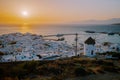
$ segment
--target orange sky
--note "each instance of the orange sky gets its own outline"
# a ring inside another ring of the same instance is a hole
[[[30,23],[30,24],[35,23],[59,23],[76,22],[74,21],[78,22],[86,20],[90,20],[92,19],[99,20],[103,20],[113,18],[120,18],[120,0],[0,0],[0,23],[4,24],[5,23],[15,24]],[[28,16],[25,16],[21,13],[24,11],[28,12]]]

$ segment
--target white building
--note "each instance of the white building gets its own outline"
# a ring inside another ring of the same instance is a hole
[[[84,43],[84,55],[89,56],[91,57],[96,55],[95,52],[95,40],[93,38],[89,37]]]
[[[11,34],[0,35],[0,52],[6,53],[4,54],[6,55],[1,56],[0,61],[2,62],[19,61],[24,61],[37,60],[41,60],[45,58],[46,59],[57,57],[57,58],[60,57],[70,57],[75,55],[74,51],[70,45],[66,43],[59,42],[53,41],[47,41],[43,39],[44,38],[38,35],[34,35],[29,33],[24,34],[20,33],[9,33]]]

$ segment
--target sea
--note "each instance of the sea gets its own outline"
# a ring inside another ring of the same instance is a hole
[[[116,43],[120,43],[120,25],[83,25],[73,24],[69,25],[71,24],[57,25],[59,24],[55,25],[34,25],[25,24],[21,25],[0,25],[0,35],[6,34],[19,32],[22,33],[30,33],[40,35],[46,36],[50,35],[54,35],[49,37],[44,37],[47,39],[51,39],[49,40],[62,38],[66,39],[62,42],[67,42],[74,45],[75,41],[76,36],[74,34],[78,33],[78,42],[80,43],[84,43],[85,40],[89,37],[91,37],[95,39],[96,41],[101,43],[106,42]],[[55,35],[59,35],[57,34],[64,34],[64,35],[59,37]],[[109,33],[114,33],[116,34],[109,35]],[[91,32],[92,30],[92,34]]]

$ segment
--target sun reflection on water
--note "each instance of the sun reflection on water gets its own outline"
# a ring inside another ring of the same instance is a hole
[[[21,33],[25,33],[29,32],[32,33],[32,29],[30,27],[27,23],[24,23],[21,27],[20,31]]]

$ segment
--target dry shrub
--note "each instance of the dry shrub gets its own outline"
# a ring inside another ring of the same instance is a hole
[[[104,73],[103,69],[99,66],[95,66],[97,67],[92,67],[88,68],[88,72],[95,74],[102,73]]]
[[[44,75],[58,75],[62,73],[62,68],[61,68],[56,64],[52,64],[48,63],[50,64],[45,64],[41,66],[39,66],[37,70],[38,70],[39,74]]]
[[[12,78],[13,77],[5,77],[0,80],[20,80],[16,77]]]
[[[102,66],[105,72],[106,71],[116,73],[118,73],[119,72],[119,68],[118,68],[114,66]]]
[[[86,68],[80,67],[76,67],[78,68],[75,68],[74,74],[77,76],[84,76],[88,75],[88,72],[84,69]]]

